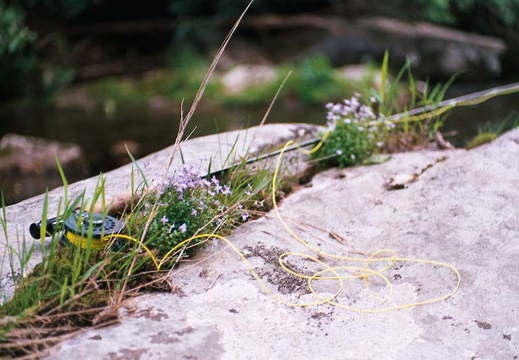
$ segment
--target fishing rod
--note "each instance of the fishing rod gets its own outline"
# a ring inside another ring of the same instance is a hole
[[[39,239],[42,233],[40,228],[44,227],[44,236],[51,236],[54,232],[63,231],[62,241],[71,243],[77,246],[100,248],[104,246],[111,235],[119,233],[123,227],[122,222],[114,217],[95,213],[91,216],[74,211],[67,219],[59,219],[55,218],[49,219],[44,223],[40,222],[30,224],[29,231],[33,239]],[[443,101],[436,104],[425,106],[390,116],[386,120],[395,123],[403,119],[413,121],[418,121],[432,115],[437,115],[458,106],[467,106],[479,104],[495,96],[511,94],[519,91],[519,82],[481,91]],[[240,165],[247,165],[276,156],[284,152],[289,152],[304,147],[315,145],[324,140],[323,137],[317,137],[296,144],[248,159],[208,173],[204,176],[215,176],[220,175]],[[87,236],[90,231],[92,236]],[[89,237],[91,241],[87,244]]]
[[[388,118],[388,120],[392,121],[414,116],[424,114],[442,109],[448,110],[458,106],[467,106],[476,105],[488,100],[496,96],[511,94],[519,91],[519,82],[509,84],[480,91],[454,98],[439,102],[441,103],[429,105],[398,114],[393,115]]]
[[[387,117],[389,122],[399,122],[399,120],[411,118],[412,121],[417,121],[430,115],[431,112],[437,114],[445,112],[455,107],[464,106],[476,105],[496,96],[510,94],[514,93],[519,91],[519,82],[514,83],[476,92],[458,97],[442,101],[437,104],[428,105]],[[308,146],[315,145],[322,141],[323,137],[316,137],[285,148],[284,150],[280,149],[248,159],[242,162],[233,164],[218,170],[208,173],[207,176],[214,176],[219,175],[236,167],[243,164],[250,164],[279,155],[282,151],[287,152],[293,151],[299,148]]]

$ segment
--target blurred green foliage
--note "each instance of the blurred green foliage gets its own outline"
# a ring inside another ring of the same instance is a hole
[[[25,23],[25,13],[17,6],[8,5],[0,1],[0,57],[1,57],[23,51],[28,46],[33,42],[36,37],[36,34],[30,30]]]
[[[345,96],[352,95],[354,91],[360,89],[360,85],[342,77],[337,75],[327,58],[323,56],[316,56],[294,64],[287,64],[276,69],[276,79],[265,84],[252,84],[236,94],[228,94],[222,99],[224,103],[230,105],[253,106],[268,104],[272,99],[279,87],[285,77],[290,73],[288,78],[281,91],[280,97],[286,99],[293,99],[302,103],[309,104],[322,104],[331,101],[338,101]]]
[[[22,90],[29,74],[34,67],[36,63],[32,47],[36,38],[36,34],[29,29],[25,22],[25,12],[18,6],[10,5],[0,0],[0,84],[0,97],[17,89]]]
[[[153,16],[168,17],[175,21],[176,27],[173,32],[171,48],[175,49],[181,44],[190,43],[199,48],[211,49],[220,42],[227,26],[221,26],[235,20],[250,0],[155,0],[152,4],[111,0],[0,0],[0,98],[30,94],[48,97],[49,93],[55,92],[72,81],[75,63],[67,64],[67,52],[77,42],[91,39],[71,37],[61,30],[70,24],[79,25],[87,23],[91,25],[97,22],[135,20]],[[425,20],[473,32],[499,36],[505,39],[513,51],[508,57],[511,62],[519,63],[519,57],[513,55],[519,53],[519,0],[297,0],[255,0],[249,14],[268,13],[305,13],[318,11],[329,14],[337,14],[347,17],[370,15],[384,15],[412,21]],[[326,70],[323,64],[303,65],[286,86],[297,83],[289,90],[311,101],[321,95],[301,93],[316,91],[321,93],[330,81],[326,80]],[[299,85],[321,83],[315,88],[305,90]],[[304,66],[312,66],[312,72],[305,72]],[[128,52],[126,48],[118,49],[120,53]],[[152,7],[154,12],[146,12],[147,7]],[[322,70],[315,71],[320,65]]]
[[[478,22],[487,26],[491,25],[490,22],[496,20],[506,26],[512,27],[518,25],[519,15],[519,0],[457,0],[451,2],[453,12],[460,12],[460,15],[469,15],[476,14],[477,16],[473,19],[476,23]]]
[[[142,105],[153,99],[161,98],[176,107],[184,100],[184,106],[192,102],[211,62],[191,47],[184,46],[177,54],[169,56],[167,70],[159,71],[141,78],[131,77],[124,78],[118,77],[110,77],[91,82],[87,88],[88,95],[93,99],[101,102],[112,101],[116,105],[125,104]],[[217,81],[210,81],[206,89],[204,97],[209,102],[219,97],[221,93],[221,84]]]
[[[320,56],[307,59],[298,64],[290,64],[278,67],[274,78],[262,84],[251,84],[237,93],[229,93],[225,91],[221,79],[217,76],[210,81],[204,95],[204,103],[216,106],[221,104],[231,106],[263,106],[270,103],[287,74],[291,72],[278,97],[282,99],[308,104],[321,104],[331,101],[338,101],[344,97],[352,95],[354,91],[362,89],[360,84],[337,75],[336,71],[331,66],[327,58]],[[171,63],[169,70],[159,72],[139,79],[131,78],[121,79],[116,77],[104,79],[94,82],[88,87],[88,95],[97,101],[111,100],[118,104],[143,104],[155,97],[161,97],[176,106],[183,98],[185,104],[189,104],[193,99],[209,64],[201,56],[186,50],[185,54],[193,54],[189,57],[181,56]],[[372,84],[375,80],[375,72],[366,74],[366,81]]]
[[[72,70],[61,64],[57,61],[51,62],[46,61],[39,53],[39,40],[46,35],[44,31],[35,27],[27,21],[28,14],[32,13],[34,18],[51,17],[57,19],[70,19],[84,11],[87,7],[96,3],[101,0],[26,0],[14,1],[0,0],[0,98],[34,94],[47,100],[72,79]],[[62,48],[66,42],[58,34],[45,40],[55,43]],[[66,46],[62,51],[66,51]]]
[[[366,0],[366,6],[373,6],[373,10],[382,14],[411,21],[424,20],[439,24],[446,24],[460,29],[504,38],[515,47],[519,47],[519,39],[516,35],[519,31],[519,0],[394,0],[390,1],[384,0]],[[350,1],[344,0],[345,4]]]
[[[71,18],[80,14],[93,5],[99,4],[104,0],[27,0],[19,2],[24,4],[26,8],[39,8],[45,11],[47,14],[63,18]]]

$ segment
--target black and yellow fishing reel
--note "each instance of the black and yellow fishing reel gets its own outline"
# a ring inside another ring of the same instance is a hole
[[[55,233],[62,231],[61,242],[65,244],[72,244],[84,248],[101,249],[112,243],[113,235],[119,234],[123,228],[122,222],[118,219],[112,216],[95,213],[91,214],[75,211],[64,220],[59,220],[56,218],[49,219],[43,225],[41,221],[37,223],[32,223],[29,228],[29,232],[34,239],[40,239],[42,234],[42,226],[44,226],[43,233],[47,236],[51,236]]]

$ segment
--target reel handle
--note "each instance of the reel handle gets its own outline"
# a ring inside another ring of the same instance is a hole
[[[39,222],[30,224],[29,229],[30,235],[35,239],[40,239],[41,237],[41,231],[42,223],[40,220]],[[57,226],[57,222],[56,218],[51,218],[46,221],[45,228],[45,236],[51,236],[54,231],[56,224]]]

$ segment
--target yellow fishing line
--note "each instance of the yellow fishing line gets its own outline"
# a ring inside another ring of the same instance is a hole
[[[451,104],[446,106],[438,108],[438,109],[428,111],[428,112],[422,114],[412,115],[405,115],[401,118],[390,121],[394,124],[404,122],[422,121],[433,116],[438,116],[456,107],[456,104]]]
[[[289,140],[284,146],[277,160],[272,183],[272,194],[273,207],[278,219],[286,231],[296,240],[310,250],[316,253],[321,257],[343,262],[363,263],[363,266],[344,265],[340,266],[331,266],[318,258],[304,253],[296,252],[286,252],[279,256],[278,262],[283,270],[289,274],[307,280],[309,291],[319,300],[312,302],[298,303],[287,300],[279,296],[270,290],[240,250],[228,239],[217,234],[204,234],[196,235],[181,242],[173,248],[159,261],[148,247],[139,240],[128,235],[116,234],[104,237],[105,241],[115,238],[127,239],[138,244],[147,252],[158,271],[166,263],[171,256],[195,239],[216,238],[227,244],[239,257],[257,281],[264,292],[276,300],[288,306],[297,307],[303,307],[328,304],[344,309],[356,312],[367,313],[384,312],[434,303],[446,299],[455,294],[460,285],[461,275],[455,267],[447,263],[424,259],[399,258],[394,250],[384,249],[376,251],[368,259],[341,256],[325,252],[313,246],[299,237],[285,222],[279,212],[275,196],[276,190],[276,183],[279,173],[283,155],[287,147],[295,143]],[[448,268],[453,271],[456,276],[456,283],[452,290],[444,295],[418,302],[412,302],[394,306],[366,309],[345,305],[335,301],[344,290],[344,280],[362,279],[365,287],[370,296],[381,303],[387,302],[393,295],[393,285],[384,272],[389,269],[397,262],[403,262],[427,264]],[[296,256],[314,262],[323,268],[310,276],[290,269],[284,259],[289,256]],[[324,296],[315,289],[313,284],[317,280],[322,281],[331,280],[337,282],[337,289],[330,295]],[[387,296],[381,297],[372,290],[368,281],[370,277],[378,277],[386,285]],[[301,150],[308,154],[317,151],[323,144],[330,132],[328,131],[314,148],[308,151]],[[387,263],[383,268],[378,270],[370,268],[371,263],[383,263]],[[343,270],[355,274],[345,275],[340,275]],[[391,256],[381,257],[385,254]]]
[[[298,146],[298,149],[302,152],[307,155],[310,155],[318,151],[322,146],[331,133],[331,130],[328,129],[323,135],[320,140],[318,144],[313,148],[309,150],[305,150]],[[278,159],[281,158],[283,153],[286,149],[288,145],[285,145]],[[292,140],[291,143],[295,143]]]
[[[285,222],[280,214],[275,197],[276,186],[276,182],[280,169],[282,157],[284,152],[288,146],[292,145],[293,141],[289,141],[282,150],[277,160],[276,166],[273,177],[272,199],[274,210],[278,219],[286,231],[295,239],[309,249],[323,257],[341,261],[356,262],[365,262],[364,273],[359,277],[363,278],[366,287],[372,296],[380,300],[387,301],[392,294],[392,287],[390,284],[390,296],[382,299],[372,292],[367,281],[367,277],[375,275],[382,277],[387,285],[390,281],[381,273],[392,266],[395,262],[412,262],[426,264],[431,264],[451,269],[455,274],[457,278],[456,284],[450,292],[442,296],[430,299],[424,301],[377,309],[362,309],[346,306],[333,301],[324,301],[320,295],[310,286],[311,292],[325,302],[346,309],[359,312],[380,312],[394,310],[437,302],[448,298],[454,294],[459,288],[461,280],[461,276],[458,270],[453,266],[447,263],[423,259],[402,258],[396,257],[396,251],[384,249],[376,252],[368,259],[341,256],[325,252],[313,246],[299,237]],[[375,257],[384,252],[393,253],[395,256],[390,259],[391,263],[381,270],[376,271],[369,269],[369,265],[373,262],[387,262],[388,258],[377,258]],[[340,268],[334,267],[330,267],[330,269],[338,270]],[[317,277],[322,271],[315,274]]]

